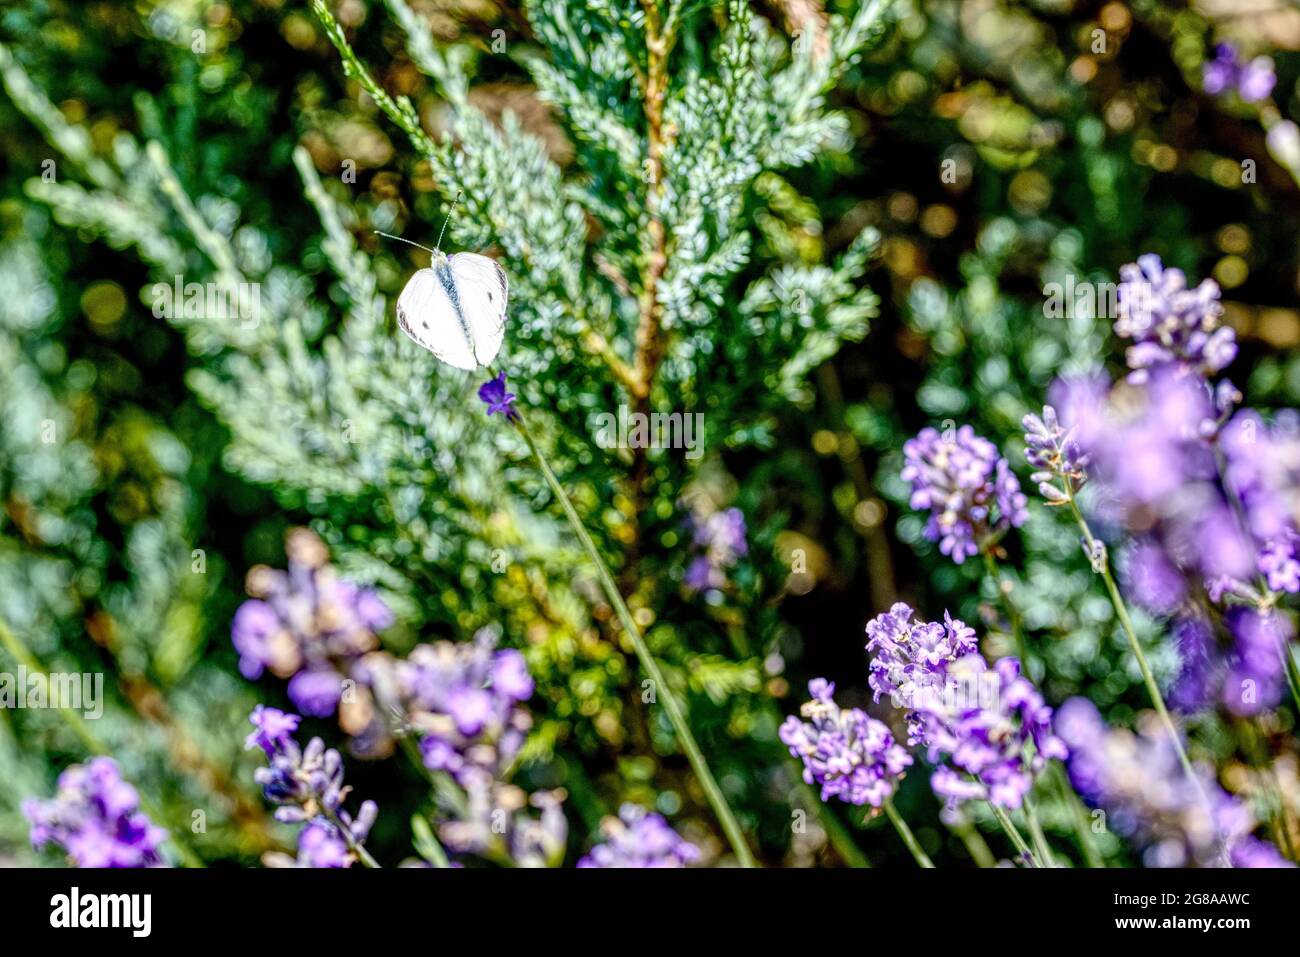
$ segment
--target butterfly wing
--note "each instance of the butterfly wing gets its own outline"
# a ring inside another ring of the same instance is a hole
[[[495,358],[503,343],[508,293],[508,283],[504,270],[496,261],[488,257],[471,253],[457,253],[448,257],[448,266],[453,276],[461,313],[473,345],[474,356],[481,365],[489,365]]]
[[[399,297],[397,307],[398,325],[408,337],[443,361],[457,368],[471,370],[477,367],[472,339],[460,305],[454,297],[456,293],[454,278],[446,265],[441,265],[441,275],[433,268],[420,269],[411,277]]]

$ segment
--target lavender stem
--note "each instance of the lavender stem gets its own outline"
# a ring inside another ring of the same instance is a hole
[[[1034,854],[1004,809],[991,801],[987,801],[988,805],[1005,833],[1023,859],[1027,861],[1031,867],[1040,868],[1042,864]]]
[[[569,522],[596,570],[601,586],[629,637],[642,666],[658,690],[670,721],[685,753],[742,867],[751,868],[756,866],[753,857],[727,801],[702,754],[682,710],[645,641],[599,552],[555,474],[534,441],[521,415],[516,411],[513,422],[526,443],[546,481],[558,500]]]
[[[899,835],[906,845],[919,866],[925,869],[933,869],[934,865],[917,840],[908,825],[896,809],[891,798],[885,798],[882,805],[886,813]]]
[[[1169,713],[1147,658],[1141,647],[1124,601],[1110,569],[1108,556],[1103,554],[1094,567],[1102,577],[1112,604],[1137,662],[1150,698],[1171,739],[1172,744],[1186,775],[1200,788],[1200,783],[1184,748],[1178,731]],[[1093,543],[1097,541],[1078,506],[1069,482],[1065,482],[1063,490],[1075,519],[1091,551]]]

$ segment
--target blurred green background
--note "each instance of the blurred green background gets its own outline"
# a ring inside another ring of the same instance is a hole
[[[274,449],[235,444],[202,378],[217,348],[151,315],[148,287],[205,256],[139,180],[149,161],[122,143],[160,142],[179,183],[240,256],[270,266],[277,298],[321,303],[303,325],[310,352],[337,323],[322,226],[293,163],[297,146],[354,219],[344,225],[373,259],[381,293],[392,301],[416,260],[369,234],[376,227],[430,243],[447,205],[430,170],[350,79],[307,4],[277,1],[16,2],[0,8],[3,54],[86,139],[69,145],[15,104],[24,92],[8,69],[0,116],[0,613],[48,669],[106,673],[109,705],[93,731],[205,861],[249,864],[293,835],[268,817],[241,745],[253,703],[285,703],[281,682],[240,678],[228,631],[250,565],[283,566],[283,533],[295,525],[318,527],[348,574],[378,584],[398,612],[394,650],[499,621],[507,643],[525,649],[539,688],[524,780],[569,791],[570,845],[584,850],[622,799],[657,807],[713,858],[727,852],[683,761],[639,712],[635,658],[601,633],[609,611],[580,587],[558,593],[524,559],[498,577],[484,572],[484,556],[503,543],[525,555],[573,548],[489,510],[463,519],[487,529],[480,544],[421,553],[372,519],[378,501],[366,490],[329,495],[282,481]],[[882,236],[864,280],[881,300],[865,336],[810,369],[801,394],[754,417],[753,431],[716,444],[700,469],[666,483],[635,606],[691,703],[692,722],[763,861],[791,866],[840,865],[847,840],[881,865],[908,857],[893,835],[837,808],[822,818],[774,733],[814,675],[837,681],[841,704],[867,706],[863,625],[898,598],[936,619],[947,608],[1004,642],[980,569],[953,566],[926,543],[897,476],[904,438],[951,417],[996,440],[1020,472],[1019,422],[1056,375],[1118,360],[1105,319],[1047,319],[1042,287],[1066,274],[1104,282],[1144,251],[1220,284],[1243,351],[1230,373],[1257,407],[1295,405],[1300,392],[1299,186],[1264,143],[1269,115],[1200,92],[1200,67],[1219,38],[1275,58],[1279,115],[1298,116],[1300,8],[1259,3],[907,2],[894,3],[885,38],[835,83],[828,104],[848,118],[848,138],[798,170],[760,173],[744,200],[757,239],[743,276],[833,260],[869,225]],[[1122,722],[1145,700],[1071,530],[1041,508],[1008,548],[1048,701],[1083,692]],[[442,49],[465,51],[471,101],[495,122],[510,112],[569,177],[588,144],[573,141],[520,64],[540,49],[524,10],[495,2],[410,2]],[[0,711],[0,862],[56,864],[29,849],[20,800],[50,794],[58,771],[87,751],[56,712]],[[686,560],[672,498],[689,484],[745,511],[751,546],[723,603],[700,601],[675,586]],[[330,5],[384,88],[409,96],[430,132],[445,122],[443,96],[414,65],[383,3],[348,0]],[[387,861],[409,856],[408,816],[421,804],[419,777],[398,761],[351,761],[348,780],[382,809],[370,849]],[[898,799],[919,838],[941,864],[969,864],[959,841],[942,826],[923,773],[914,773]],[[789,0],[754,6],[784,34],[823,29],[820,3]],[[1300,808],[1289,713],[1280,710],[1267,730],[1278,778]],[[1226,720],[1200,715],[1199,740],[1217,743],[1226,781],[1245,763]],[[546,395],[561,408],[594,408],[586,380],[576,375],[549,382]],[[1177,669],[1177,650],[1141,620],[1165,679]],[[723,362],[698,392],[734,388]],[[95,160],[113,165],[115,189],[96,179]],[[1046,808],[1049,825],[1066,830],[1065,810]],[[796,808],[810,809],[808,829],[790,828]],[[1256,161],[1255,181],[1242,183],[1242,159]],[[203,810],[207,829],[192,834],[193,811]],[[615,514],[606,541],[621,540]],[[39,440],[50,421],[59,441]]]

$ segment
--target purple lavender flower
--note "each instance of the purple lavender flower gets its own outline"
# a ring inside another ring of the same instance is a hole
[[[318,717],[332,715],[339,705],[343,684],[352,662],[378,646],[377,633],[392,624],[393,617],[376,592],[339,578],[329,563],[326,545],[312,532],[296,528],[287,538],[288,569],[280,572],[260,565],[250,570],[247,580],[248,599],[237,611],[232,626],[232,640],[240,656],[240,670],[247,678],[258,678],[266,668],[281,678],[290,678],[289,695],[301,712]]]
[[[1108,427],[1107,414],[1112,385],[1110,378],[1100,369],[1088,373],[1068,375],[1054,381],[1048,389],[1049,403],[1056,413],[1059,426],[1064,427],[1069,435],[1075,439],[1082,454],[1086,456]]]
[[[1106,812],[1108,828],[1140,845],[1144,864],[1149,867],[1191,867],[1254,866],[1288,866],[1270,846],[1250,835],[1256,823],[1247,805],[1221,789],[1207,769],[1197,768],[1199,781],[1190,780],[1182,771],[1177,753],[1163,726],[1145,715],[1138,734],[1106,727],[1094,704],[1083,698],[1072,698],[1060,707],[1055,725],[1070,750],[1069,775],[1085,802]]]
[[[1164,267],[1159,255],[1145,254],[1135,262],[1121,267],[1121,282],[1118,289],[1118,315],[1114,331],[1120,336],[1134,341],[1127,351],[1127,363],[1133,371],[1128,378],[1133,383],[1145,382],[1153,369],[1167,367],[1204,376],[1215,374],[1233,361],[1237,351],[1234,331],[1220,322],[1222,311],[1219,286],[1213,280],[1205,279],[1194,289],[1188,289],[1186,275],[1180,269]]]
[[[479,398],[487,405],[487,414],[500,413],[509,420],[516,420],[520,417],[512,405],[517,397],[506,389],[506,374],[502,372],[479,387],[478,394]]]
[[[1270,843],[1248,835],[1238,840],[1230,849],[1230,860],[1234,868],[1293,868],[1297,865],[1283,857],[1276,847]]]
[[[1258,102],[1268,97],[1277,83],[1271,58],[1261,56],[1254,58],[1242,68],[1238,84],[1238,93],[1243,101],[1250,103]]]
[[[340,835],[337,829],[326,820],[318,818],[306,825],[299,834],[297,859],[294,866],[305,868],[345,868],[351,866],[352,860],[347,844]]]
[[[1218,95],[1235,86],[1238,72],[1237,54],[1234,46],[1226,43],[1216,45],[1214,58],[1205,62],[1203,69],[1203,89],[1211,95]]]
[[[726,572],[747,554],[746,525],[743,513],[736,507],[716,510],[700,496],[694,501],[688,522],[691,532],[692,547],[698,552],[689,563],[683,582],[687,590],[696,592],[724,588],[728,581]]]
[[[927,427],[904,445],[905,464],[900,476],[912,486],[911,507],[929,511],[929,518],[925,532],[928,539],[939,542],[941,553],[948,555],[958,564],[977,554],[990,534],[1007,527],[1021,525],[1027,518],[1026,499],[1013,472],[992,443],[976,435],[969,425],[942,433]]]
[[[1140,607],[1154,615],[1171,616],[1183,603],[1188,593],[1187,581],[1182,571],[1171,562],[1166,551],[1154,540],[1145,538],[1136,542],[1125,552],[1121,570],[1126,590]]]
[[[447,772],[464,784],[474,768],[494,774],[504,770],[519,750],[531,725],[531,717],[521,705],[532,694],[534,686],[521,654],[514,649],[496,649],[495,635],[484,629],[472,643],[439,642],[414,648],[405,662],[397,662],[396,679],[410,726],[421,735],[420,748],[426,768]]]
[[[1163,549],[1168,564],[1185,575],[1250,577],[1255,561],[1254,551],[1218,481],[1218,463],[1212,441],[1227,434],[1214,394],[1203,379],[1168,365],[1152,370],[1140,385],[1123,384],[1101,415],[1101,422],[1090,427],[1083,448],[1093,461],[1089,471],[1097,488],[1095,503],[1104,523],[1124,525],[1143,534],[1143,544]]]
[[[1256,411],[1245,409],[1235,415],[1219,435],[1219,445],[1225,460],[1224,485],[1241,505],[1246,524],[1257,543],[1255,562],[1258,572],[1264,576],[1270,589],[1290,593],[1300,592],[1300,556],[1296,553],[1299,540],[1294,517],[1300,514],[1300,414],[1293,410],[1280,411],[1269,424]]]
[[[288,823],[307,822],[299,837],[299,855],[297,860],[274,854],[267,856],[267,866],[328,867],[348,867],[363,855],[361,848],[377,816],[377,806],[374,801],[364,801],[354,819],[342,806],[351,789],[344,784],[344,767],[339,751],[327,748],[318,736],[301,749],[292,735],[299,717],[259,705],[249,717],[255,729],[246,742],[246,748],[259,747],[266,753],[268,765],[255,771],[254,780],[263,787],[266,799],[276,805],[275,819]]]
[[[139,799],[136,790],[123,780],[116,762],[109,757],[98,757],[83,765],[73,765],[60,774],[56,796],[47,802],[31,798],[23,803],[22,812],[31,825],[31,843],[38,851],[50,843],[61,847],[78,868],[131,868],[164,866],[159,848],[168,835],[139,810]]]
[[[1203,69],[1203,89],[1214,96],[1235,90],[1242,101],[1250,103],[1262,101],[1271,93],[1276,83],[1272,60],[1263,56],[1254,58],[1248,63],[1243,64],[1236,49],[1231,43],[1220,43],[1215,48],[1215,58],[1206,62]]]
[[[1057,480],[1063,480],[1070,494],[1078,491],[1086,483],[1089,458],[1080,445],[1073,429],[1067,429],[1060,424],[1055,407],[1045,404],[1041,417],[1031,414],[1026,415],[1021,422],[1025,432],[1026,458],[1035,471],[1031,478],[1049,505],[1059,505],[1070,501],[1067,492],[1053,483]]]
[[[1220,662],[1221,657],[1217,648],[1211,624],[1200,614],[1176,617],[1171,623],[1170,630],[1179,653],[1180,669],[1169,690],[1167,701],[1171,708],[1184,713],[1192,713],[1207,707],[1213,699],[1213,688],[1219,682]]]
[[[523,705],[535,688],[521,652],[497,648],[497,634],[485,628],[469,643],[440,642],[415,647],[404,661],[379,651],[363,658],[352,671],[360,684],[371,691],[378,711],[393,714],[400,733],[418,737],[421,759],[428,770],[451,779],[445,782],[460,798],[451,800],[441,791],[440,809],[448,816],[436,824],[445,847],[452,852],[473,854],[500,863],[526,867],[556,866],[563,857],[568,828],[562,811],[563,791],[538,791],[529,796],[505,780],[532,724],[531,717]]]
[[[870,621],[865,629],[869,639],[865,649],[871,654],[869,682],[876,701],[888,693],[895,707],[906,709],[909,726],[909,744],[921,743],[924,729],[917,716],[931,696],[942,696],[948,683],[948,668],[957,661],[969,655],[979,653],[975,631],[945,612],[943,624],[919,620],[910,606],[900,602]]]
[[[952,801],[983,799],[1008,810],[1020,807],[1038,772],[1053,758],[1063,759],[1069,756],[1064,744],[1052,731],[1052,712],[1031,682],[1021,675],[1017,658],[1000,658],[991,669],[980,655],[969,655],[953,665],[947,674],[951,685],[941,701],[932,695],[920,715],[930,763],[940,765],[930,780],[935,793]]]
[[[268,757],[274,756],[275,752],[287,746],[298,727],[301,720],[299,716],[287,713],[259,704],[254,709],[249,718],[255,729],[246,737],[245,748],[260,747]]]
[[[699,857],[698,847],[682,839],[660,815],[630,803],[625,803],[620,809],[618,819],[607,818],[602,827],[606,839],[604,843],[598,844],[577,863],[579,868],[678,868],[687,866]]]
[[[1289,620],[1281,614],[1242,607],[1230,608],[1225,617],[1227,628],[1234,640],[1232,650],[1226,657],[1227,671],[1223,680],[1222,699],[1224,706],[1232,713],[1243,716],[1253,716],[1273,708],[1281,701],[1284,688],[1283,662],[1293,633]]]
[[[1260,572],[1265,576],[1269,589],[1293,594],[1300,591],[1300,558],[1297,554],[1297,544],[1300,540],[1295,532],[1288,530],[1278,539],[1265,542],[1260,548],[1257,561]]]
[[[790,715],[779,730],[780,738],[794,756],[803,761],[805,782],[820,786],[823,801],[835,797],[849,804],[879,807],[893,794],[912,758],[904,748],[896,743],[887,726],[859,709],[840,709],[833,700],[834,684],[819,678],[810,682],[809,689],[812,698],[802,706],[801,713],[808,721]]]
[[[1149,613],[1178,617],[1173,629],[1184,663],[1170,695],[1178,710],[1197,710],[1217,701],[1236,714],[1255,714],[1278,703],[1281,695],[1276,636],[1253,626],[1251,618],[1230,612],[1227,631],[1234,645],[1221,648],[1211,623],[1192,611],[1202,587],[1212,602],[1262,607],[1274,600],[1264,593],[1300,590],[1300,565],[1294,521],[1300,501],[1300,417],[1280,413],[1270,425],[1250,409],[1231,414],[1238,394],[1226,382],[1212,388],[1201,376],[1205,369],[1166,364],[1148,370],[1141,384],[1120,386],[1104,414],[1104,425],[1090,429],[1085,449],[1092,457],[1098,509],[1107,524],[1124,526],[1139,536],[1125,553],[1122,569],[1127,593]]]

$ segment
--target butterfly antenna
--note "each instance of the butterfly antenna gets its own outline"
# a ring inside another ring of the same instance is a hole
[[[386,233],[375,229],[374,233],[385,237],[394,240],[414,246],[435,255],[437,251],[424,246],[401,237]]]
[[[458,190],[457,196],[450,208],[440,231],[436,247],[440,250],[442,239],[452,214],[459,203],[463,195],[463,190]]]

